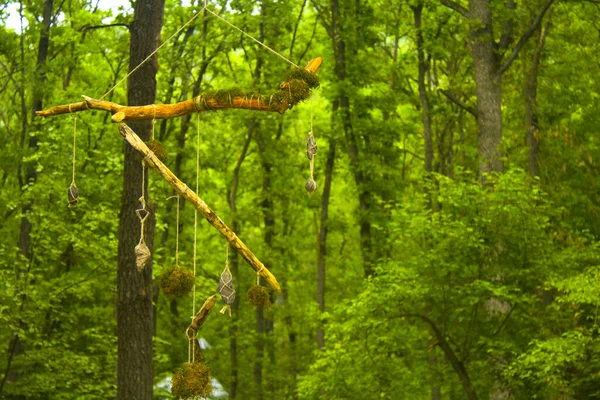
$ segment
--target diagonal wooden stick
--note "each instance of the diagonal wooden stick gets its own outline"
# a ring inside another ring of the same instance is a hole
[[[108,101],[98,100],[82,95],[84,101],[75,103],[55,106],[45,110],[36,112],[36,116],[45,117],[84,111],[93,109],[112,112],[112,121],[117,123],[129,120],[140,120],[167,119],[193,113],[235,108],[259,111],[267,111],[283,113],[298,103],[310,96],[310,90],[318,86],[318,79],[315,74],[322,62],[322,56],[310,61],[305,68],[291,71],[290,77],[280,85],[279,91],[269,95],[261,95],[255,92],[240,90],[232,90],[207,92],[197,97],[174,104],[162,104],[138,106],[124,106]],[[306,71],[303,75],[297,71]]]
[[[258,274],[263,277],[270,286],[278,292],[282,291],[275,277],[258,259],[253,253],[236,235],[202,199],[200,199],[196,193],[190,189],[169,170],[154,154],[147,146],[127,124],[123,123],[119,125],[119,131],[124,138],[130,145],[144,156],[144,161],[146,165],[156,170],[172,188],[192,204],[209,223],[218,230],[238,253],[254,270]]]

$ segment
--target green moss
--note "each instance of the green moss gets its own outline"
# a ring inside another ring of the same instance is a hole
[[[314,73],[301,68],[293,68],[288,72],[286,81],[295,80],[300,80],[305,82],[308,86],[311,89],[319,87],[320,84],[319,77]]]
[[[158,141],[153,139],[148,142],[147,143],[148,148],[152,151],[159,160],[162,161],[166,160],[168,157],[168,153],[167,149],[162,143]]]
[[[212,387],[210,381],[210,369],[206,364],[196,362],[194,363],[186,363],[173,375],[171,391],[175,399],[188,399],[198,397],[208,397],[212,391]]]
[[[193,274],[188,270],[179,266],[177,266],[167,271],[159,277],[159,284],[165,294],[175,297],[182,296],[189,293],[192,289],[195,281]]]
[[[254,285],[247,291],[248,298],[251,304],[258,307],[262,307],[269,311],[271,306],[270,297],[268,291],[262,286],[258,285]]]

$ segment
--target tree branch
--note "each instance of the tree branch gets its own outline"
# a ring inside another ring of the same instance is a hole
[[[126,141],[136,150],[140,152],[146,165],[153,169],[178,193],[185,199],[215,228],[221,233],[229,243],[232,248],[252,267],[255,272],[264,278],[267,283],[275,290],[279,292],[281,291],[280,287],[275,277],[258,259],[254,254],[221,219],[211,208],[169,170],[154,154],[129,126],[124,123],[119,126],[119,131]]]
[[[511,65],[516,58],[523,47],[526,43],[540,27],[544,16],[547,11],[551,6],[555,0],[548,0],[544,5],[534,20],[532,24],[526,32],[522,36],[510,55],[505,61],[500,68],[497,75],[502,75]]]
[[[85,25],[79,29],[79,31],[84,32],[100,29],[112,27],[124,27],[128,29],[130,29],[130,25],[129,24],[121,23],[112,23],[114,24],[98,25],[91,26],[89,25]]]
[[[452,102],[475,117],[476,119],[478,115],[476,109],[473,107],[468,105],[454,95],[453,93],[443,89],[438,90]]]
[[[298,103],[310,97],[311,90],[319,85],[318,78],[315,74],[322,62],[322,56],[310,61],[304,70],[300,69],[292,70],[287,80],[280,85],[279,92],[266,96],[255,92],[236,89],[221,91],[210,91],[189,100],[173,104],[163,104],[140,106],[123,106],[109,101],[97,100],[82,95],[84,102],[56,106],[46,110],[36,112],[36,116],[45,117],[94,109],[112,112],[112,122],[120,122],[128,120],[148,120],[172,118],[198,112],[235,108],[259,111],[270,111],[284,113]]]
[[[440,3],[453,10],[458,12],[464,17],[468,19],[470,19],[471,18],[470,11],[466,8],[462,6],[454,1],[450,0],[440,0]]]

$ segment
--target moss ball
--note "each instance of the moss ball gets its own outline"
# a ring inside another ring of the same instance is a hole
[[[166,160],[168,157],[168,153],[167,149],[163,144],[156,140],[150,140],[147,144],[148,148],[152,151],[157,158],[162,161]]]
[[[173,375],[172,382],[172,386],[171,391],[175,399],[186,399],[198,397],[208,397],[212,391],[212,387],[210,381],[210,369],[205,363],[186,363]]]
[[[193,287],[195,281],[194,276],[190,271],[180,266],[177,266],[160,276],[159,280],[159,284],[165,294],[176,297],[190,293]]]
[[[271,306],[270,297],[268,291],[262,286],[258,285],[254,285],[247,291],[248,298],[251,304],[258,307],[263,307],[268,310],[269,310]]]

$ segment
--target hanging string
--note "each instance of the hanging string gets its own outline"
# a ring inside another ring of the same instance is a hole
[[[179,265],[179,230],[180,222],[179,224],[180,218],[180,199],[179,195],[175,195],[165,199],[168,200],[175,198],[177,199],[176,212],[176,239],[175,260],[175,266],[178,267]]]
[[[72,166],[72,181],[68,189],[68,199],[69,207],[73,207],[77,205],[78,201],[79,191],[75,183],[76,156],[76,130],[77,114],[72,112],[71,108],[71,104],[69,104],[69,112],[73,114],[73,143]]]
[[[71,184],[73,185],[75,184],[75,180],[76,158],[76,132],[77,114],[73,112],[73,147],[72,168],[72,180]],[[69,105],[69,111],[71,111],[71,105]]]
[[[155,137],[155,133],[156,115],[156,105],[154,104],[152,104],[153,108],[153,116],[151,128],[151,136],[150,140],[153,141],[154,141]]]
[[[206,7],[207,11],[214,16],[227,24],[236,30],[257,43],[279,57],[290,64],[297,68],[301,68],[299,66],[284,56],[265,44],[244,31],[231,23],[216,13]]]
[[[194,212],[194,234],[193,257],[193,270],[194,278],[193,295],[193,299],[192,303],[193,307],[192,318],[194,318],[196,311],[196,285],[197,263],[197,229],[198,213],[196,209]],[[199,185],[199,168],[200,146],[200,113],[197,113],[197,138],[196,145],[197,149],[196,154],[196,193],[198,193]]]
[[[137,269],[141,272],[149,261],[151,257],[151,252],[145,242],[145,223],[150,214],[146,207],[145,192],[145,164],[143,159],[141,163],[142,169],[141,196],[139,200],[141,207],[135,210],[140,221],[141,227],[139,244],[135,247],[136,263]]]
[[[191,18],[166,40],[141,62],[124,77],[120,80],[104,94],[100,98],[99,100],[102,100],[115,89],[123,82],[127,79],[134,73],[144,64],[149,60],[163,47],[171,40],[175,37],[184,29],[189,25],[203,12],[205,8],[203,8]]]
[[[295,66],[296,68],[300,68],[298,65],[273,49],[236,26],[219,15],[207,7],[207,0],[204,0],[204,7],[192,17],[174,33],[159,46],[149,55],[134,68],[123,78],[119,81],[105,93],[101,96],[99,100],[103,100],[106,96],[116,89],[119,85],[127,79],[156,54],[163,47],[196,19],[201,14],[206,11],[236,30],[257,43],[285,61],[291,65]]]

